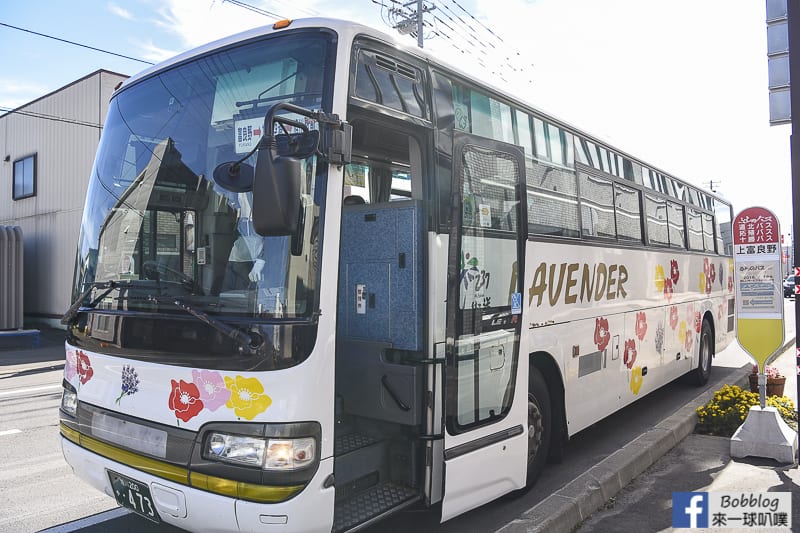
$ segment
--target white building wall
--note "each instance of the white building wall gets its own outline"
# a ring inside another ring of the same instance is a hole
[[[0,117],[0,225],[17,225],[22,228],[24,239],[24,310],[27,322],[33,319],[54,319],[60,317],[70,305],[76,246],[88,182],[110,98],[115,86],[128,76],[100,70]],[[18,200],[13,200],[13,162],[34,153],[37,157],[35,196]]]

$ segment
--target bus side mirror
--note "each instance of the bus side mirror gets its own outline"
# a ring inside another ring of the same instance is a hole
[[[266,147],[258,151],[252,191],[253,195],[253,207],[252,220],[255,231],[261,236],[282,236],[295,234],[298,224],[298,216],[301,206],[300,184],[301,180],[301,160],[290,156],[279,156],[275,147]]]

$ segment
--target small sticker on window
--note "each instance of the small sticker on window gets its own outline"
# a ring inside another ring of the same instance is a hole
[[[491,208],[489,204],[479,204],[479,219],[481,227],[492,227],[491,212]]]

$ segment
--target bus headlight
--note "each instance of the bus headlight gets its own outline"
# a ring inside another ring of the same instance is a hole
[[[264,464],[264,453],[266,442],[263,438],[227,434],[215,432],[211,434],[207,440],[206,454],[209,458],[224,461],[260,467]]]
[[[204,456],[209,459],[263,468],[264,470],[281,471],[300,469],[312,464],[315,459],[316,446],[314,438],[277,439],[252,436],[236,435],[219,432],[213,432],[207,437]]]
[[[296,439],[268,439],[266,461],[264,465],[264,470],[292,470],[305,467],[313,463],[315,456],[315,442],[313,438],[300,438]]]
[[[66,414],[74,418],[76,415],[77,408],[77,404],[78,400],[76,391],[64,387],[62,394],[61,404],[60,409]]]

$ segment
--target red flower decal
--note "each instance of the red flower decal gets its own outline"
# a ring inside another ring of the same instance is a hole
[[[691,352],[693,344],[694,336],[691,332],[687,332],[685,342],[685,346],[686,352]]]
[[[710,275],[707,275],[705,279],[706,285],[705,290],[706,294],[710,294],[710,293],[712,289],[712,285],[713,281]]]
[[[703,271],[706,276],[707,277],[708,277],[710,268],[710,264],[708,258],[704,258],[704,266]]]
[[[669,303],[670,300],[671,301],[672,296],[674,292],[673,283],[671,278],[667,278],[666,280],[665,278],[664,289],[664,295]]]
[[[733,280],[731,276],[728,276],[728,282],[727,284],[728,292],[733,292]]]
[[[672,281],[673,285],[677,284],[679,280],[680,276],[679,268],[677,260],[670,260],[670,277]]]
[[[81,384],[85,384],[91,379],[93,375],[93,371],[89,357],[81,351],[77,351],[77,371]]]
[[[637,352],[634,338],[625,341],[624,358],[624,362],[628,369],[632,368],[637,356]]]
[[[716,268],[714,264],[710,264],[708,277],[710,278],[712,285],[716,278]]]
[[[694,321],[695,331],[700,334],[701,328],[701,323],[702,325],[700,311],[695,314]]]
[[[596,319],[596,326],[594,336],[594,341],[599,351],[605,350],[610,340],[610,335],[608,321],[605,317],[600,317]]]
[[[644,340],[647,329],[646,313],[643,311],[636,314],[636,319],[635,332],[640,341]]]
[[[169,408],[175,412],[176,417],[186,422],[198,414],[203,408],[203,403],[200,399],[200,395],[198,387],[193,383],[188,383],[182,380],[178,384],[175,380],[171,380],[172,389],[169,399]]]
[[[670,311],[670,316],[669,321],[671,329],[674,330],[677,328],[678,322],[678,310],[676,306],[671,306]]]

